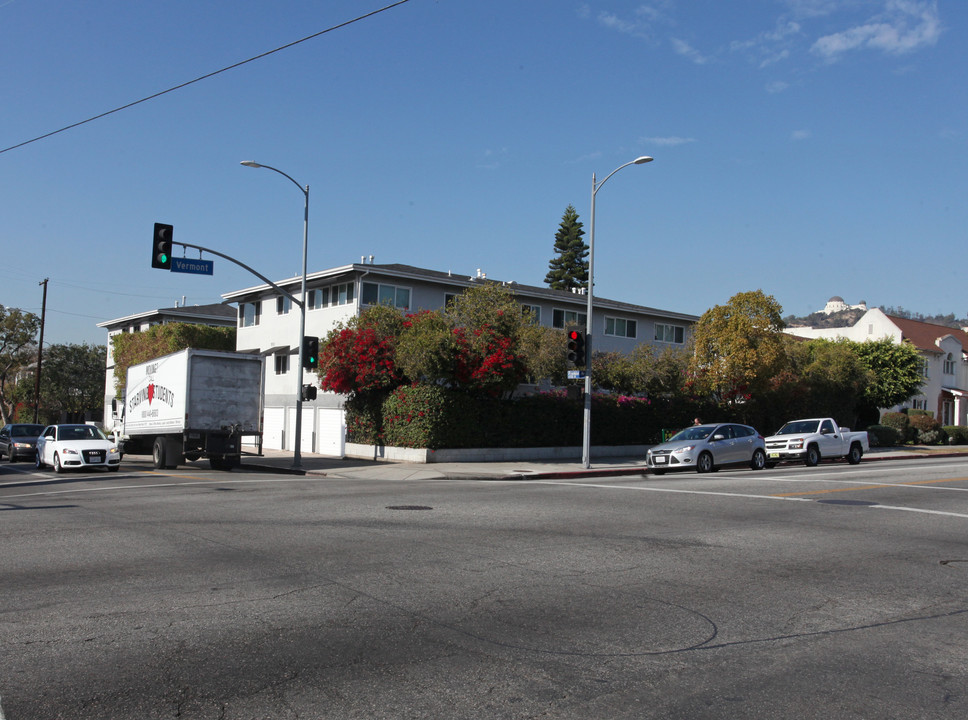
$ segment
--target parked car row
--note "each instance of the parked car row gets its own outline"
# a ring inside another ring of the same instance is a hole
[[[121,454],[116,443],[106,437],[98,427],[86,424],[58,424],[45,427],[38,424],[15,423],[6,425],[0,430],[0,458],[6,455],[10,463],[22,458],[34,460],[37,468],[42,469],[49,465],[58,473],[68,469],[106,468],[111,471],[116,471],[120,468]]]
[[[830,418],[815,418],[788,422],[773,436],[765,437],[750,426],[733,423],[700,424],[684,429],[668,440],[647,451],[647,465],[652,472],[660,475],[670,470],[694,469],[701,473],[713,472],[726,465],[747,465],[754,470],[773,467],[780,462],[803,462],[809,466],[816,466],[822,459],[845,458],[852,464],[859,463],[864,453],[870,449],[867,432],[853,432],[839,426]]]

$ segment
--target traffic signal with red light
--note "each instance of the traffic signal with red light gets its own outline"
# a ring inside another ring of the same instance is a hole
[[[303,340],[302,349],[302,367],[307,370],[317,370],[319,359],[319,337],[304,336]]]
[[[155,223],[152,244],[152,254],[151,267],[161,269],[170,270],[172,263],[172,250],[173,226],[169,224]]]
[[[586,363],[586,352],[585,337],[580,331],[574,330],[570,330],[567,334],[567,359],[569,363],[576,367],[585,367]]]

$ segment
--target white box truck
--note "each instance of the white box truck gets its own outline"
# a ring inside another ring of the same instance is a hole
[[[186,460],[208,458],[213,469],[229,469],[240,464],[243,436],[261,436],[264,366],[263,356],[190,348],[129,367],[123,409],[115,411],[115,430],[125,452],[136,454],[152,453],[154,468],[171,468]]]

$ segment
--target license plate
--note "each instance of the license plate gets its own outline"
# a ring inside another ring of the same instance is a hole
[[[653,458],[655,464],[665,464],[668,462],[668,458],[665,456],[657,456]]]
[[[104,457],[102,453],[93,452],[89,454],[89,461],[94,462],[102,462]]]
[[[770,458],[778,458],[780,457],[780,453],[778,452],[770,452],[769,455]]]

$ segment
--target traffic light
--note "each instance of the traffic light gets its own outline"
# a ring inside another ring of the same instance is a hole
[[[302,385],[302,400],[315,400],[317,396],[317,389],[315,385],[310,384]]]
[[[172,248],[173,226],[168,224],[155,223],[152,244],[152,256],[151,267],[161,269],[170,270],[172,263]]]
[[[567,334],[567,358],[568,362],[576,367],[584,367],[586,364],[586,353],[585,338],[583,334],[576,330],[570,330]]]
[[[304,336],[303,340],[302,349],[302,367],[307,370],[317,370],[319,359],[319,337]]]

